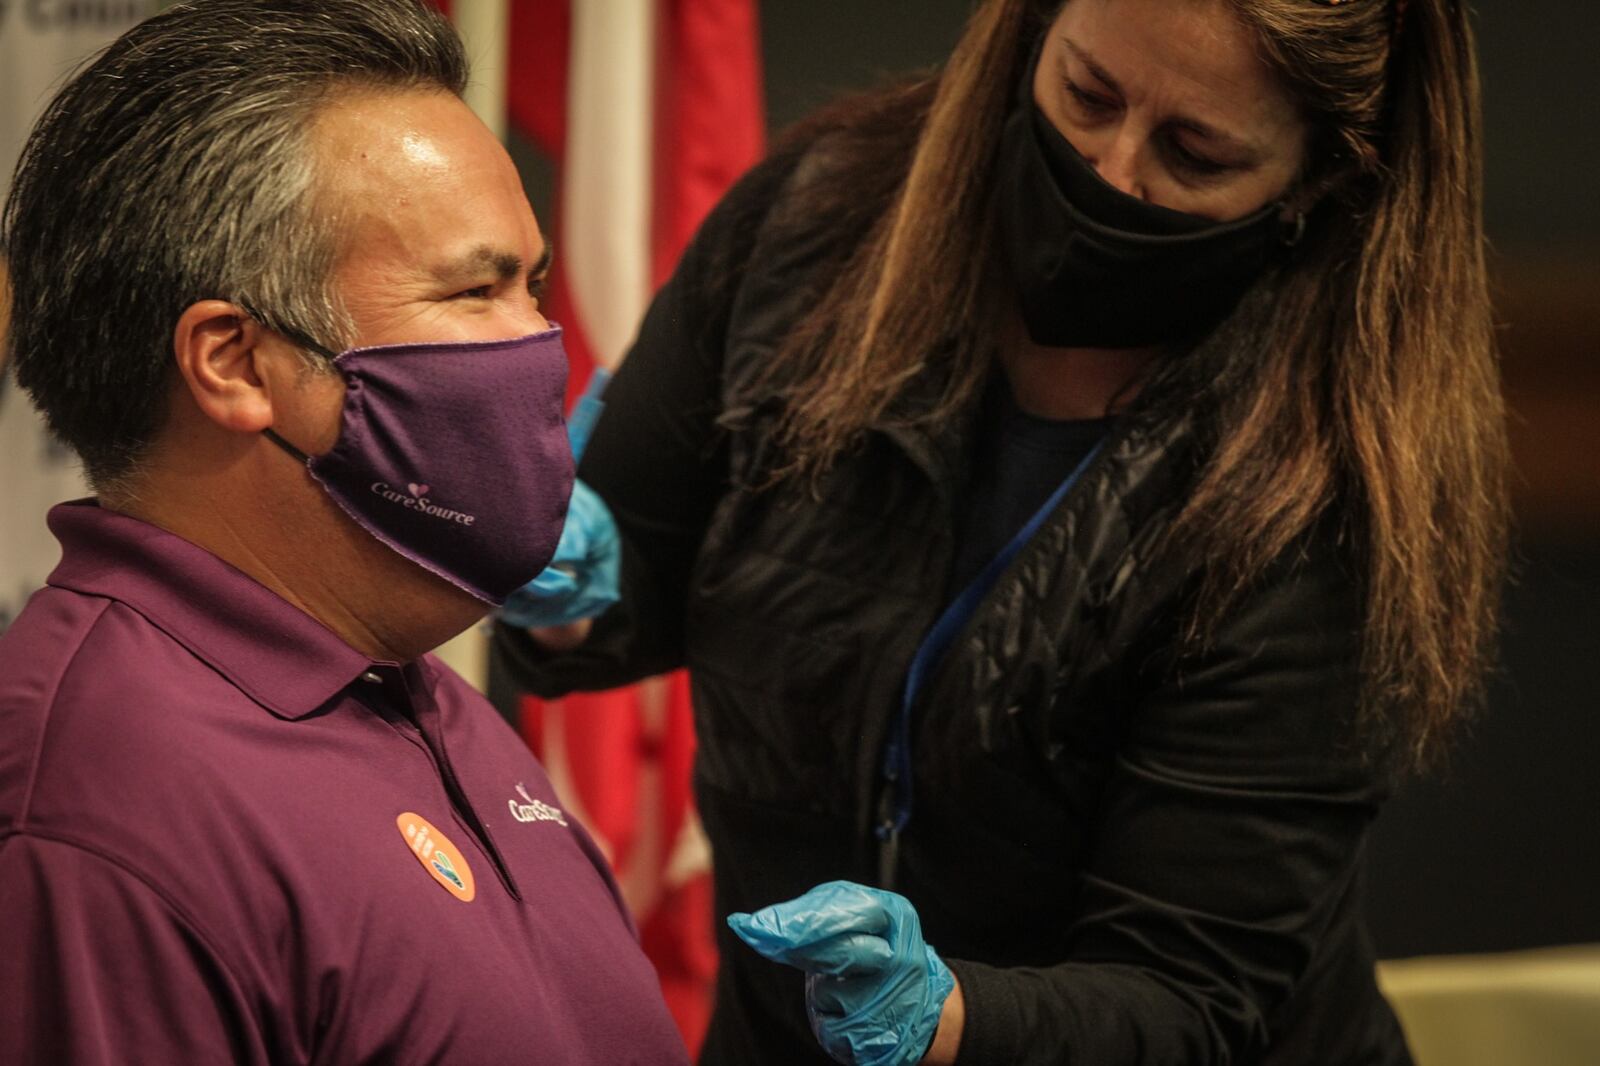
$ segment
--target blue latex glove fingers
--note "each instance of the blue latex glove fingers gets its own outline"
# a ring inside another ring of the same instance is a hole
[[[619,600],[620,538],[609,510],[596,492],[580,481],[575,482],[566,520],[551,564],[529,584],[514,592],[500,610],[500,617],[509,624],[530,628],[563,625],[599,615]]]
[[[572,598],[579,592],[579,572],[588,553],[592,532],[585,511],[595,494],[580,482],[575,481],[561,535],[550,562],[534,579],[512,595],[515,600],[560,600]],[[539,610],[537,606],[529,605],[526,610]]]
[[[809,1023],[821,1047],[837,1062],[866,1066],[908,1066],[920,1062],[935,1037],[944,1002],[954,989],[954,977],[932,949],[923,945],[920,954],[922,964],[898,969],[889,979],[862,977],[837,978],[810,974],[806,980],[807,1009]]]
[[[901,1017],[875,1016],[855,1005],[874,1001],[876,990],[863,978],[835,978],[812,975],[806,980],[806,1006],[810,1027],[821,1048],[837,1062],[859,1066],[902,1066],[920,1061],[932,1039],[932,1029],[921,1044]]]
[[[548,600],[572,597],[578,593],[577,569],[571,562],[561,558],[559,548],[557,554],[553,559],[551,564],[519,592],[526,591],[530,598]]]
[[[893,954],[883,936],[890,928],[890,917],[870,888],[841,881],[822,884],[793,900],[763,908],[753,914],[733,914],[728,919],[731,929],[756,951],[767,958],[813,972],[840,974],[851,972],[876,972],[889,962]]]
[[[893,952],[888,942],[880,936],[862,933],[842,933],[807,946],[792,964],[801,966],[807,973],[839,978],[850,977],[863,977],[874,978],[893,962]]]
[[[872,1066],[907,1066],[920,1060],[933,1039],[945,999],[954,989],[954,979],[938,955],[924,943],[916,911],[904,897],[848,882],[833,882],[818,886],[797,899],[748,914],[730,915],[729,926],[749,945],[768,958],[806,970],[807,1006],[812,1028],[824,1050],[837,1061]]]
[[[842,1019],[853,1011],[859,1004],[869,1001],[880,983],[875,975],[855,975],[837,976],[808,972],[806,983],[806,997],[808,1012],[812,1015],[815,1027],[818,1016]]]
[[[504,622],[528,629],[565,625],[597,616],[619,600],[620,543],[613,517],[601,498],[581,481],[575,481],[564,526],[550,564],[528,584],[512,593],[498,613]],[[591,433],[605,405],[601,397],[612,375],[597,366],[567,422],[568,437],[575,464],[581,459]]]
[[[876,975],[892,961],[892,951],[883,937],[862,933],[843,933],[798,945],[790,944],[753,923],[760,923],[767,911],[750,915],[737,915],[730,917],[730,925],[741,938],[756,951],[769,959],[814,973],[835,976]]]
[[[569,445],[573,454],[575,463],[582,458],[592,431],[605,405],[601,397],[611,378],[611,373],[602,367],[597,366],[593,370],[584,392],[577,402],[567,422]]]
[[[831,975],[808,970],[807,983],[807,1006],[815,1014],[843,1017],[858,1010],[883,988],[885,981],[878,973],[853,972],[842,975]],[[929,971],[940,969],[944,965],[931,948],[924,947]]]

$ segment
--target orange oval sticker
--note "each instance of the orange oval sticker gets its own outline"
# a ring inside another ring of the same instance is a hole
[[[475,896],[475,885],[473,876],[461,852],[426,819],[413,812],[406,812],[398,816],[397,825],[414,855],[431,876],[451,894],[464,902],[471,902]]]

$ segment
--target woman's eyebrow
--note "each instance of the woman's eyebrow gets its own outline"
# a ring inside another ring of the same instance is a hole
[[[1062,36],[1060,39],[1064,47],[1085,66],[1094,77],[1118,95],[1122,95],[1122,89],[1118,83],[1094,58],[1088,51],[1080,47],[1068,37]]]
[[[1251,141],[1221,129],[1212,124],[1188,115],[1179,115],[1172,118],[1172,124],[1188,130],[1216,144],[1225,151],[1255,158],[1261,154],[1258,149]],[[1119,96],[1123,95],[1120,85],[1089,52],[1067,37],[1063,35],[1060,40],[1064,48],[1072,54],[1091,74]]]

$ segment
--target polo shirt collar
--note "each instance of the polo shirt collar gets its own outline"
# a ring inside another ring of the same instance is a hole
[[[323,705],[373,666],[373,662],[309,615],[241,571],[207,551],[155,525],[103,508],[90,498],[57,505],[48,513],[48,526],[62,547],[63,558],[48,579],[48,585],[118,601],[128,606],[224,676],[257,703],[281,718],[300,719]]]

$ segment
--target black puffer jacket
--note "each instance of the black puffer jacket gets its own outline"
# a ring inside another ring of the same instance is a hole
[[[1358,584],[1327,538],[1310,537],[1239,602],[1203,653],[1175,654],[1174,630],[1192,575],[1154,553],[1194,467],[1186,426],[1127,417],[1065,502],[1008,568],[923,689],[914,713],[914,812],[899,849],[893,886],[916,904],[929,942],[951,963],[966,997],[962,1064],[1350,1066],[1409,1062],[1394,1018],[1378,993],[1360,916],[1362,844],[1387,780],[1350,740],[1357,686]],[[827,1063],[807,1028],[799,973],[764,961],[728,935],[722,916],[790,898],[830,878],[878,882],[882,751],[914,651],[947,600],[956,516],[963,500],[971,426],[875,432],[828,477],[817,500],[795,485],[755,491],[770,460],[774,401],[760,382],[777,342],[814,297],[819,252],[851,237],[784,211],[795,181],[827,180],[826,152],[814,147],[801,162],[776,157],[745,178],[707,223],[648,315],[634,350],[613,383],[580,475],[611,504],[625,540],[625,597],[578,652],[547,658],[522,634],[502,629],[497,652],[534,693],[608,687],[684,664],[691,668],[699,748],[694,787],[713,849],[722,967],[704,1064]]]

